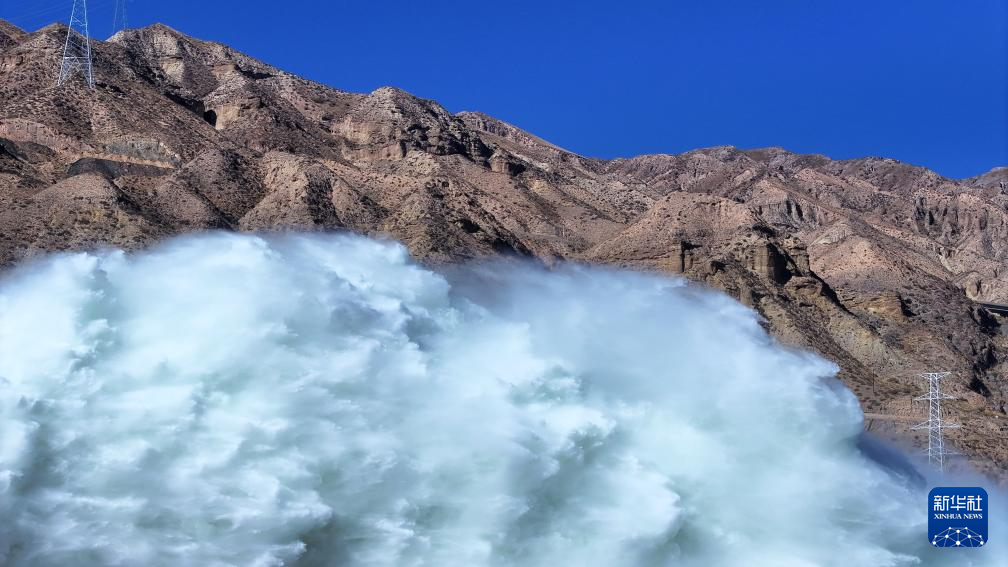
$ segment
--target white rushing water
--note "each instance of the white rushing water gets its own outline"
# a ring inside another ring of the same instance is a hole
[[[398,245],[349,236],[261,237],[215,234],[176,240],[149,252],[60,255],[17,270],[0,282],[0,565],[658,566],[711,566],[997,564],[1005,546],[965,550],[934,550],[926,543],[926,489],[866,458],[856,446],[862,420],[855,397],[832,378],[836,367],[815,356],[782,348],[766,336],[753,312],[722,295],[658,276],[570,266],[550,271],[516,263],[457,268],[447,277],[415,265]]]

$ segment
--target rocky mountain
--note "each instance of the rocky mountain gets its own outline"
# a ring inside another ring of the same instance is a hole
[[[344,92],[291,75],[217,43],[195,40],[162,25],[121,32],[106,42],[94,42],[96,89],[56,87],[57,61],[67,28],[55,25],[30,33],[0,22],[0,265],[9,266],[43,252],[109,245],[135,249],[179,233],[211,229],[252,231],[344,229],[398,239],[423,261],[436,264],[500,255],[535,258],[546,263],[573,260],[675,273],[720,289],[761,312],[770,330],[784,342],[810,348],[837,362],[869,415],[866,426],[909,443],[921,443],[906,427],[923,409],[909,401],[921,391],[915,374],[928,369],[954,370],[952,414],[965,428],[950,434],[953,443],[987,473],[1008,478],[1008,320],[989,304],[1008,304],[1008,168],[967,180],[948,180],[929,170],[878,157],[840,161],[773,148],[746,150],[727,147],[605,161],[577,155],[481,113],[450,113],[436,103],[387,86],[366,95]]]

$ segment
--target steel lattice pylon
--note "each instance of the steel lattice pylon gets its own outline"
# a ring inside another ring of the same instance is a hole
[[[61,64],[59,77],[57,85],[61,86],[68,83],[76,74],[81,73],[88,87],[94,88],[94,82],[86,0],[74,0],[70,21]]]
[[[127,0],[116,0],[112,32],[113,35],[127,28],[127,8],[126,4]]]
[[[929,461],[941,471],[945,471],[945,457],[957,453],[944,449],[943,429],[958,429],[961,425],[953,423],[948,423],[944,421],[941,408],[941,401],[957,399],[941,392],[941,381],[951,375],[950,371],[939,373],[926,373],[919,376],[929,382],[928,395],[915,398],[917,400],[929,402],[928,420],[911,428],[917,430],[928,429],[928,448],[927,452]]]

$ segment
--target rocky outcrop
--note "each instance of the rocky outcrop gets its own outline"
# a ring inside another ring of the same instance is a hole
[[[450,155],[461,154],[478,161],[485,160],[491,153],[484,143],[467,128],[462,121],[434,102],[418,99],[402,91],[389,87],[384,87],[357,101],[343,119],[333,126],[332,131],[342,137],[357,157],[364,159],[378,159],[403,158],[411,149],[439,155]]]
[[[98,83],[95,89],[54,89],[54,66],[66,29],[55,25],[29,34],[0,22],[0,265],[7,266],[43,252],[110,245],[136,249],[168,236],[194,230],[349,230],[399,239],[422,261],[433,264],[503,255],[528,257],[547,264],[570,260],[669,272],[721,290],[757,310],[778,340],[815,350],[839,364],[842,378],[868,410],[883,412],[917,394],[913,373],[938,367],[956,372],[948,387],[963,401],[948,404],[953,418],[966,424],[951,440],[990,470],[1008,472],[1008,438],[988,434],[1001,426],[1008,397],[1008,335],[1005,321],[976,302],[1008,304],[1008,170],[1001,168],[969,180],[948,180],[926,169],[879,157],[840,161],[773,148],[741,150],[728,146],[607,161],[579,156],[479,112],[452,114],[438,104],[388,86],[367,94],[347,93],[291,75],[217,43],[195,40],[162,25],[120,32],[108,42],[94,42]]]
[[[95,150],[92,146],[75,137],[61,134],[56,129],[37,122],[15,118],[0,119],[0,136],[17,142],[28,142],[44,146],[58,152],[72,155]]]

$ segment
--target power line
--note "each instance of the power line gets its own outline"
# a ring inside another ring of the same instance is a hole
[[[62,12],[65,10],[65,4],[62,2],[54,4],[50,4],[43,6],[36,6],[27,10],[15,13],[5,13],[3,18],[13,23],[23,20],[32,20]]]
[[[941,406],[941,400],[953,400],[957,398],[941,392],[941,380],[951,376],[951,372],[923,373],[920,378],[928,381],[928,394],[914,399],[929,402],[928,420],[911,428],[915,430],[928,429],[928,447],[927,452],[929,461],[941,471],[945,470],[945,457],[957,453],[945,449],[943,435],[943,430],[960,428],[959,424],[944,422]]]
[[[116,0],[113,23],[112,32],[113,35],[127,28],[127,8],[126,4],[127,0]]]
[[[77,74],[81,73],[89,89],[94,87],[94,82],[89,31],[87,13],[87,0],[74,0],[57,85],[62,86],[66,84]]]
[[[50,23],[52,17],[59,13],[65,13],[65,1],[47,2],[34,5],[33,7],[29,4],[21,5],[28,8],[19,12],[9,12],[5,10],[2,18],[21,28],[30,29],[38,25]],[[102,8],[108,6],[114,0],[96,0],[91,2],[91,9],[97,7]]]

